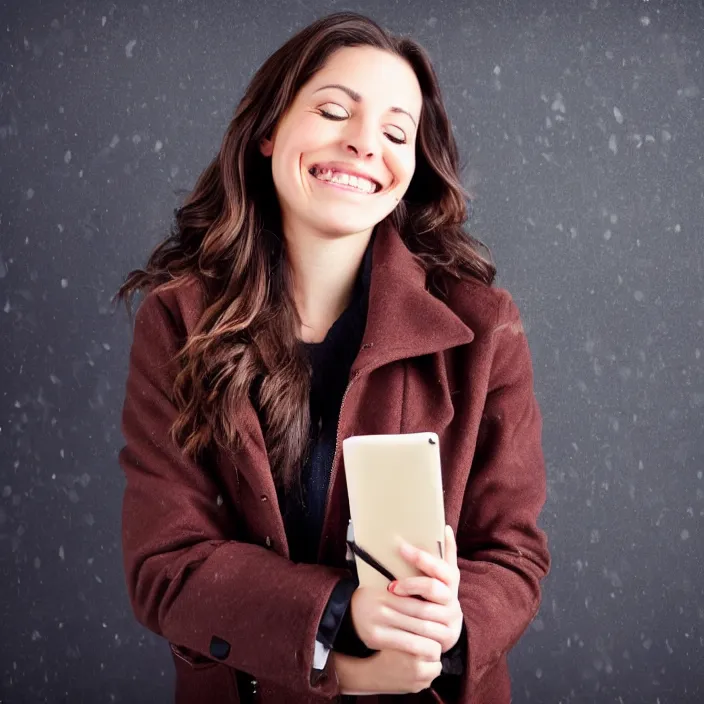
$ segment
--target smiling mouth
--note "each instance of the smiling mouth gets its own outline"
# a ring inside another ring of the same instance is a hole
[[[309,173],[315,180],[327,185],[332,186],[349,191],[369,195],[373,195],[382,190],[382,185],[374,180],[370,180],[375,186],[375,190],[371,191],[367,191],[348,184],[340,183],[318,178],[317,175],[317,168],[314,166],[308,170]]]

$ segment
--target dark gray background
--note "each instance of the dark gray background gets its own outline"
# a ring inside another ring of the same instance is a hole
[[[119,425],[131,332],[124,311],[112,315],[109,299],[128,270],[143,263],[152,247],[165,236],[182,189],[190,189],[217,149],[245,85],[261,62],[293,33],[324,13],[354,9],[423,42],[435,61],[462,154],[465,183],[476,195],[470,229],[491,247],[499,269],[498,284],[511,290],[522,312],[533,354],[536,390],[543,412],[549,495],[541,523],[548,533],[555,566],[544,584],[543,610],[510,656],[515,702],[574,702],[704,702],[704,589],[702,529],[704,510],[704,401],[703,140],[702,113],[704,11],[701,2],[607,2],[603,0],[518,2],[213,2],[161,2],[15,2],[2,6],[0,57],[0,189],[0,329],[2,349],[2,403],[0,416],[1,702],[170,702],[173,671],[167,644],[135,623],[125,592],[119,533],[123,478],[115,456],[122,443]]]

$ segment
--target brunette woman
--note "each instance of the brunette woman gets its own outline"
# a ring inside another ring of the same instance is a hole
[[[298,33],[266,60],[247,87],[216,155],[177,214],[170,236],[155,248],[144,268],[131,272],[115,297],[128,303],[137,290],[145,294],[136,314],[122,422],[125,441],[118,458],[127,478],[123,508],[123,556],[129,594],[137,620],[169,642],[176,667],[176,701],[185,704],[256,702],[286,704],[367,696],[363,701],[420,701],[509,704],[510,687],[506,656],[536,614],[550,561],[546,537],[537,522],[546,494],[540,411],[534,394],[531,356],[518,308],[509,292],[493,285],[495,266],[481,254],[481,243],[465,231],[468,195],[460,183],[457,147],[428,54],[411,38],[394,36],[363,15],[345,12],[322,18]],[[402,553],[423,575],[391,583],[388,591],[360,589],[347,548],[349,513],[341,454],[342,440],[351,435],[428,432],[439,434],[448,528],[443,558],[410,548]]]

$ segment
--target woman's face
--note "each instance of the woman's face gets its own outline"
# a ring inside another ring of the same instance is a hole
[[[270,140],[262,140],[260,148],[263,155],[272,157],[272,174],[280,205],[284,233],[311,229],[319,236],[328,237],[370,231],[394,209],[407,190],[414,172],[417,129],[422,108],[422,94],[414,71],[403,59],[372,47],[345,47],[332,54],[325,66],[302,87],[291,106],[278,122]],[[340,172],[350,171],[365,174],[378,184],[375,192],[368,192],[369,183],[362,181],[337,185],[329,182],[332,172],[318,174],[324,181],[310,173],[312,167],[332,162]],[[326,86],[337,84],[349,90],[352,95],[340,88]]]

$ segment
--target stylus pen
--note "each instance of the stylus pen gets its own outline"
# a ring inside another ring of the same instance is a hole
[[[347,540],[346,542],[355,555],[359,556],[363,561],[391,581],[396,581],[396,580],[393,574],[353,541]],[[412,598],[423,601],[427,601],[424,597],[417,595],[408,595]]]
[[[347,540],[346,542],[355,555],[356,555],[363,561],[391,581],[397,581],[393,574],[353,541]]]

